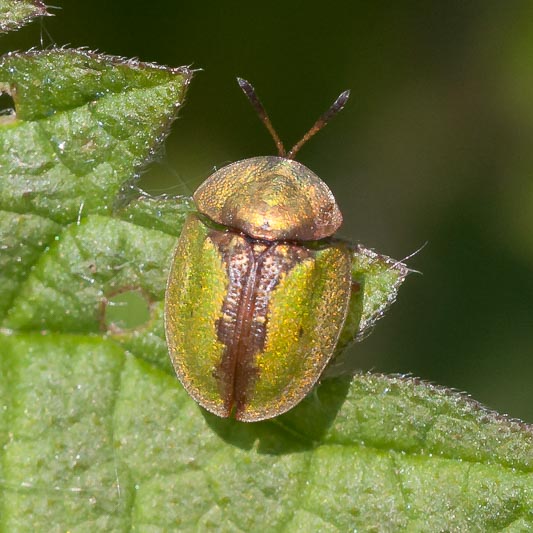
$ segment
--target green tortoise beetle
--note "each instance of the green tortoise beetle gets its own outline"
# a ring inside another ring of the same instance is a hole
[[[321,179],[294,158],[300,147],[343,108],[350,92],[344,91],[296,145],[287,153],[252,85],[239,78],[238,83],[274,139],[280,155],[256,157],[232,163],[214,172],[197,190],[193,197],[198,212],[188,216],[177,244],[170,270],[165,297],[165,326],[170,355],[177,375],[187,392],[205,409],[222,417],[234,416],[237,420],[250,422],[271,418],[286,412],[302,400],[316,383],[333,354],[346,318],[351,292],[352,254],[347,244],[330,238],[342,223],[342,216],[332,193]]]

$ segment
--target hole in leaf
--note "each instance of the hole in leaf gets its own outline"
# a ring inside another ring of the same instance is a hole
[[[142,291],[133,289],[120,292],[108,298],[105,303],[104,316],[104,322],[107,330],[116,331],[134,329],[144,325],[150,318],[150,302]]]
[[[15,108],[15,104],[13,98],[6,92],[0,92],[0,122],[3,123],[15,120],[16,116]]]

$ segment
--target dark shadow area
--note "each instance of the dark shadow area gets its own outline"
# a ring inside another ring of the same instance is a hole
[[[15,105],[13,99],[9,94],[5,93],[0,93],[0,120],[15,113]]]
[[[390,370],[401,372],[407,368],[413,375],[467,392],[490,408],[496,408],[505,402],[511,414],[529,421],[533,420],[531,405],[520,401],[520,397],[531,388],[528,384],[533,374],[533,345],[531,341],[532,320],[533,284],[531,268],[517,257],[502,248],[500,238],[493,238],[486,228],[492,226],[491,213],[491,199],[476,190],[474,198],[457,207],[433,234],[427,252],[420,257],[417,265],[424,273],[423,278],[407,280],[409,293],[399,306],[407,315],[407,319],[397,319],[392,336],[396,347],[406,346],[405,359]],[[521,373],[524,379],[512,378],[513,373]],[[522,381],[522,389],[516,387]]]
[[[243,449],[248,450],[256,445],[258,453],[276,455],[280,455],[311,450],[326,432],[332,424],[347,395],[351,380],[346,378],[328,379],[319,385],[299,404],[287,413],[273,419],[260,422],[250,423],[239,422],[232,419],[224,419],[210,413],[199,407],[208,425],[226,442]]]

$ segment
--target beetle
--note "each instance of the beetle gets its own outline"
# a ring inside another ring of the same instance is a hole
[[[253,87],[245,80],[238,78],[238,83],[277,144],[278,156],[261,156],[234,162],[216,171],[202,183],[193,196],[197,212],[188,215],[173,255],[165,295],[165,327],[170,356],[177,375],[186,390],[202,407],[221,417],[233,417],[239,421],[254,422],[278,416],[298,404],[314,386],[333,354],[347,315],[351,291],[352,254],[347,244],[332,237],[342,223],[342,216],[331,190],[316,174],[294,159],[300,148],[345,106],[350,91],[343,92],[294,147],[286,151]]]

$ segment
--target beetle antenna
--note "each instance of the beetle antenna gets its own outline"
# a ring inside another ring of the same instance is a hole
[[[237,77],[237,81],[240,87],[256,111],[259,117],[264,124],[271,135],[276,145],[280,157],[286,157],[286,151],[280,138],[275,130],[265,109],[258,97],[254,88],[247,80]]]
[[[322,114],[308,132],[304,135],[300,141],[293,146],[287,155],[287,159],[294,159],[296,154],[307,141],[319,131],[339,112],[343,109],[350,95],[350,91],[346,90],[340,94],[334,102],[326,112]]]

